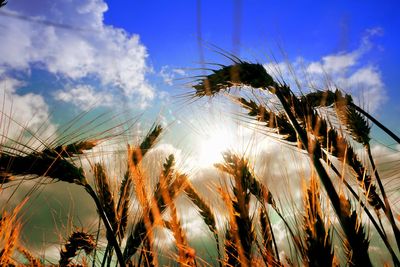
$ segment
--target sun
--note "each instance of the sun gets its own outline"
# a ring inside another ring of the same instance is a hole
[[[225,131],[217,130],[212,133],[208,135],[201,139],[199,143],[198,156],[196,157],[198,162],[197,163],[198,165],[203,167],[210,166],[223,160],[223,153],[233,148],[234,144],[232,136],[228,134]]]

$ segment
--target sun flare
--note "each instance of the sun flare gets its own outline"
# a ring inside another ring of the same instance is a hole
[[[223,153],[228,150],[233,149],[234,147],[233,137],[222,130],[215,130],[212,134],[208,135],[204,138],[203,138],[199,144],[199,153],[197,159],[198,160],[197,164],[200,166],[209,166],[222,161],[223,159]]]

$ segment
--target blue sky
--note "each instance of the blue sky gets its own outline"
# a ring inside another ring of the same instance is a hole
[[[204,39],[221,47],[228,50],[232,49],[233,36],[239,32],[242,50],[251,49],[265,53],[269,47],[279,41],[292,57],[301,55],[310,59],[317,59],[323,55],[347,50],[356,47],[364,31],[369,28],[380,27],[384,28],[386,35],[381,41],[393,56],[399,53],[396,49],[396,41],[399,37],[396,30],[399,23],[399,18],[396,13],[396,5],[394,1],[383,3],[368,1],[336,1],[332,3],[324,1],[286,1],[282,3],[271,1],[201,1],[201,34]],[[119,1],[107,1],[109,9],[105,14],[105,22],[123,28],[132,33],[138,33],[149,51],[157,60],[154,64],[170,64],[172,55],[177,64],[189,64],[188,54],[197,54],[196,40],[197,34],[198,6],[196,1],[135,1],[127,3]],[[234,19],[240,16],[240,25],[235,24]]]
[[[337,1],[333,4],[325,1],[287,1],[283,3],[263,1],[200,1],[201,34],[204,40],[229,51],[233,50],[233,40],[236,34],[240,36],[240,50],[242,55],[248,52],[263,54],[268,53],[270,49],[276,49],[276,44],[281,45],[290,58],[301,56],[311,60],[317,60],[326,55],[355,49],[359,44],[360,40],[367,29],[381,27],[385,33],[376,40],[377,45],[381,45],[385,51],[376,55],[369,55],[370,59],[380,63],[384,71],[392,75],[390,65],[398,61],[400,53],[396,46],[399,39],[398,28],[400,19],[396,12],[396,5],[395,1],[382,3],[370,1]],[[119,1],[107,1],[109,9],[105,14],[105,23],[121,27],[132,33],[138,33],[148,50],[153,64],[157,67],[170,64],[189,66],[199,59],[197,43],[198,25],[198,6],[196,1],[135,1],[127,3]],[[239,17],[241,24],[235,24],[234,20]]]
[[[272,54],[278,58],[283,58],[278,46],[282,48],[291,60],[300,57],[310,61],[317,61],[323,56],[352,51],[358,47],[366,31],[378,27],[382,29],[382,34],[372,39],[373,48],[360,60],[360,64],[372,64],[378,68],[388,94],[388,106],[379,115],[395,128],[397,124],[391,122],[397,118],[391,115],[400,111],[396,104],[400,98],[400,94],[397,88],[399,78],[396,71],[400,57],[400,51],[397,47],[400,39],[398,29],[400,25],[400,17],[397,13],[398,5],[395,1],[378,2],[374,1],[284,1],[200,1],[200,9],[197,1],[133,1],[128,3],[119,1],[108,1],[109,9],[105,14],[105,22],[138,34],[148,50],[151,64],[157,69],[165,65],[180,67],[190,67],[200,60],[197,40],[199,13],[201,24],[201,35],[204,40],[229,51],[240,51],[241,55],[253,60],[264,61],[264,56]],[[207,61],[216,62],[221,59],[204,47]],[[240,36],[239,50],[233,40]],[[233,21],[239,17],[240,24]]]
[[[370,104],[369,109],[390,127],[398,130],[398,121],[400,93],[397,88],[400,81],[397,71],[400,54],[398,50],[400,18],[396,12],[399,5],[394,1],[379,2],[375,1],[287,1],[283,2],[267,1],[110,1],[96,0],[74,1],[56,1],[44,0],[38,5],[27,1],[10,1],[0,15],[0,32],[3,37],[0,55],[0,77],[9,95],[22,101],[24,95],[31,93],[41,99],[43,105],[34,107],[31,102],[26,114],[35,109],[45,117],[46,113],[53,113],[57,122],[65,118],[71,111],[76,114],[91,107],[109,108],[113,106],[123,106],[155,117],[175,95],[189,90],[181,86],[183,82],[174,80],[194,74],[185,69],[201,67],[201,52],[206,62],[228,63],[226,59],[210,49],[208,43],[252,61],[269,64],[273,56],[277,63],[289,62],[300,72],[304,69],[309,70],[320,79],[323,75],[318,67],[328,74],[333,82],[348,88],[342,88],[358,96],[363,90],[363,104]],[[21,116],[21,120],[29,120],[29,116]],[[199,36],[205,41],[199,43]]]

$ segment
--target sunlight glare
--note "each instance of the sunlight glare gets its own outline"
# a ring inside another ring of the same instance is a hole
[[[223,160],[223,152],[232,149],[234,144],[232,136],[220,130],[218,130],[203,138],[200,142],[199,152],[198,159],[198,165],[203,166],[210,166]]]

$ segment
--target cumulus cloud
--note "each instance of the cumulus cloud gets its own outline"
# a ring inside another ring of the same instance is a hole
[[[308,61],[303,58],[298,58],[289,65],[282,62],[265,64],[266,69],[279,80],[283,80],[295,88],[297,87],[302,89],[309,88],[322,90],[328,88],[332,89],[339,88],[351,94],[358,103],[371,112],[376,112],[381,105],[385,102],[387,97],[384,83],[378,66],[371,63],[364,64],[365,57],[371,50],[374,46],[371,40],[374,36],[378,36],[383,34],[383,30],[378,27],[376,28],[368,29],[365,33],[358,48],[351,51],[344,51],[324,56],[320,60],[314,61]]]
[[[65,1],[43,1],[38,5],[30,1],[24,1],[10,2],[0,18],[0,33],[2,37],[2,48],[0,52],[0,68],[7,70],[29,70],[33,67],[40,68],[73,81],[78,81],[84,78],[95,78],[103,86],[111,86],[117,89],[123,97],[139,98],[144,107],[155,96],[154,90],[145,77],[147,72],[152,71],[146,64],[147,53],[146,49],[140,42],[138,35],[130,34],[123,30],[104,24],[103,15],[107,8],[106,4],[103,0]]]
[[[166,65],[167,66],[163,66],[160,71],[159,74],[163,80],[165,84],[170,85],[170,86],[174,85],[174,80],[178,77],[183,77],[186,73],[183,69],[177,68],[171,68],[170,66]]]
[[[0,99],[0,105],[2,109],[0,112],[0,143],[9,142],[10,139],[20,142],[25,145],[33,147],[36,147],[43,142],[39,140],[45,140],[56,131],[56,125],[50,123],[50,115],[49,108],[42,96],[33,93],[19,94],[18,89],[24,85],[22,81],[6,77],[0,80],[0,89],[2,92]],[[31,138],[33,134],[36,138]]]
[[[54,94],[55,99],[63,102],[70,103],[76,106],[81,108],[83,110],[88,110],[96,106],[112,106],[114,98],[112,94],[105,92],[96,92],[92,86],[88,85],[78,85],[77,87],[60,90],[56,91]]]
[[[355,65],[357,61],[358,57],[358,52],[351,52],[353,53],[341,54],[331,55],[325,56],[319,61],[315,62],[311,62],[307,67],[307,72],[315,74],[323,74],[324,72],[329,73],[333,73],[344,72],[348,70],[348,68]]]

